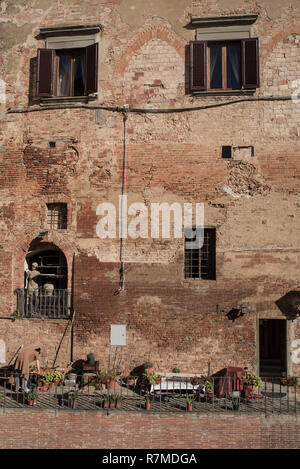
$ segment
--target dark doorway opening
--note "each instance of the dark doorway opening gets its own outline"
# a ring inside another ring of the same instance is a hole
[[[287,369],[286,339],[287,333],[286,320],[276,319],[259,319],[259,351],[260,373],[260,377],[280,377]]]

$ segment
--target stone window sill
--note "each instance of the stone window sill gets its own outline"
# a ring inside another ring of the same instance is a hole
[[[223,91],[195,91],[191,93],[193,96],[198,97],[209,97],[216,96],[214,97],[221,96],[252,96],[256,93],[256,89],[252,89],[254,90],[237,90],[231,91],[233,90]]]
[[[87,103],[90,101],[94,101],[98,98],[97,97],[96,95],[92,95],[90,96],[86,96],[66,97],[58,97],[42,98],[44,97],[39,98],[39,101],[38,101],[40,105],[63,104],[75,104],[79,102],[80,103]]]

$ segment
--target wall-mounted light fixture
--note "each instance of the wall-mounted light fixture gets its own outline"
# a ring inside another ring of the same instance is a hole
[[[240,305],[240,316],[244,316],[246,314],[247,310],[247,305],[245,303],[242,303],[241,307]]]

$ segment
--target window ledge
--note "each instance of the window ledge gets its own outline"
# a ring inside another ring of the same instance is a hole
[[[191,92],[192,95],[196,97],[201,97],[222,96],[251,96],[255,94],[256,90],[257,89],[250,89],[248,90],[239,90],[231,91],[233,90],[225,91],[195,91]]]
[[[40,30],[39,39],[44,38],[57,36],[80,35],[95,34],[101,31],[103,28],[101,24],[96,24],[94,25],[89,25],[67,26],[63,26],[48,28],[41,28]]]
[[[78,102],[82,102],[87,103],[90,101],[94,101],[98,98],[97,97],[96,95],[92,95],[90,96],[86,96],[66,97],[48,97],[50,98],[43,97],[39,98],[39,104],[43,106],[43,105],[56,104],[74,104]]]

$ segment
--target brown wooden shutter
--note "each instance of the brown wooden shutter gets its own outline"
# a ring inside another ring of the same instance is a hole
[[[97,92],[98,72],[98,43],[96,43],[86,47],[85,54],[85,95],[92,93]]]
[[[191,41],[190,44],[190,91],[202,91],[207,89],[207,41]]]
[[[37,96],[44,97],[49,97],[53,96],[54,82],[54,67],[55,49],[38,49],[37,52]]]
[[[259,87],[259,51],[258,38],[252,38],[248,39],[244,39],[241,41],[242,47],[242,84],[244,89],[251,89]]]

